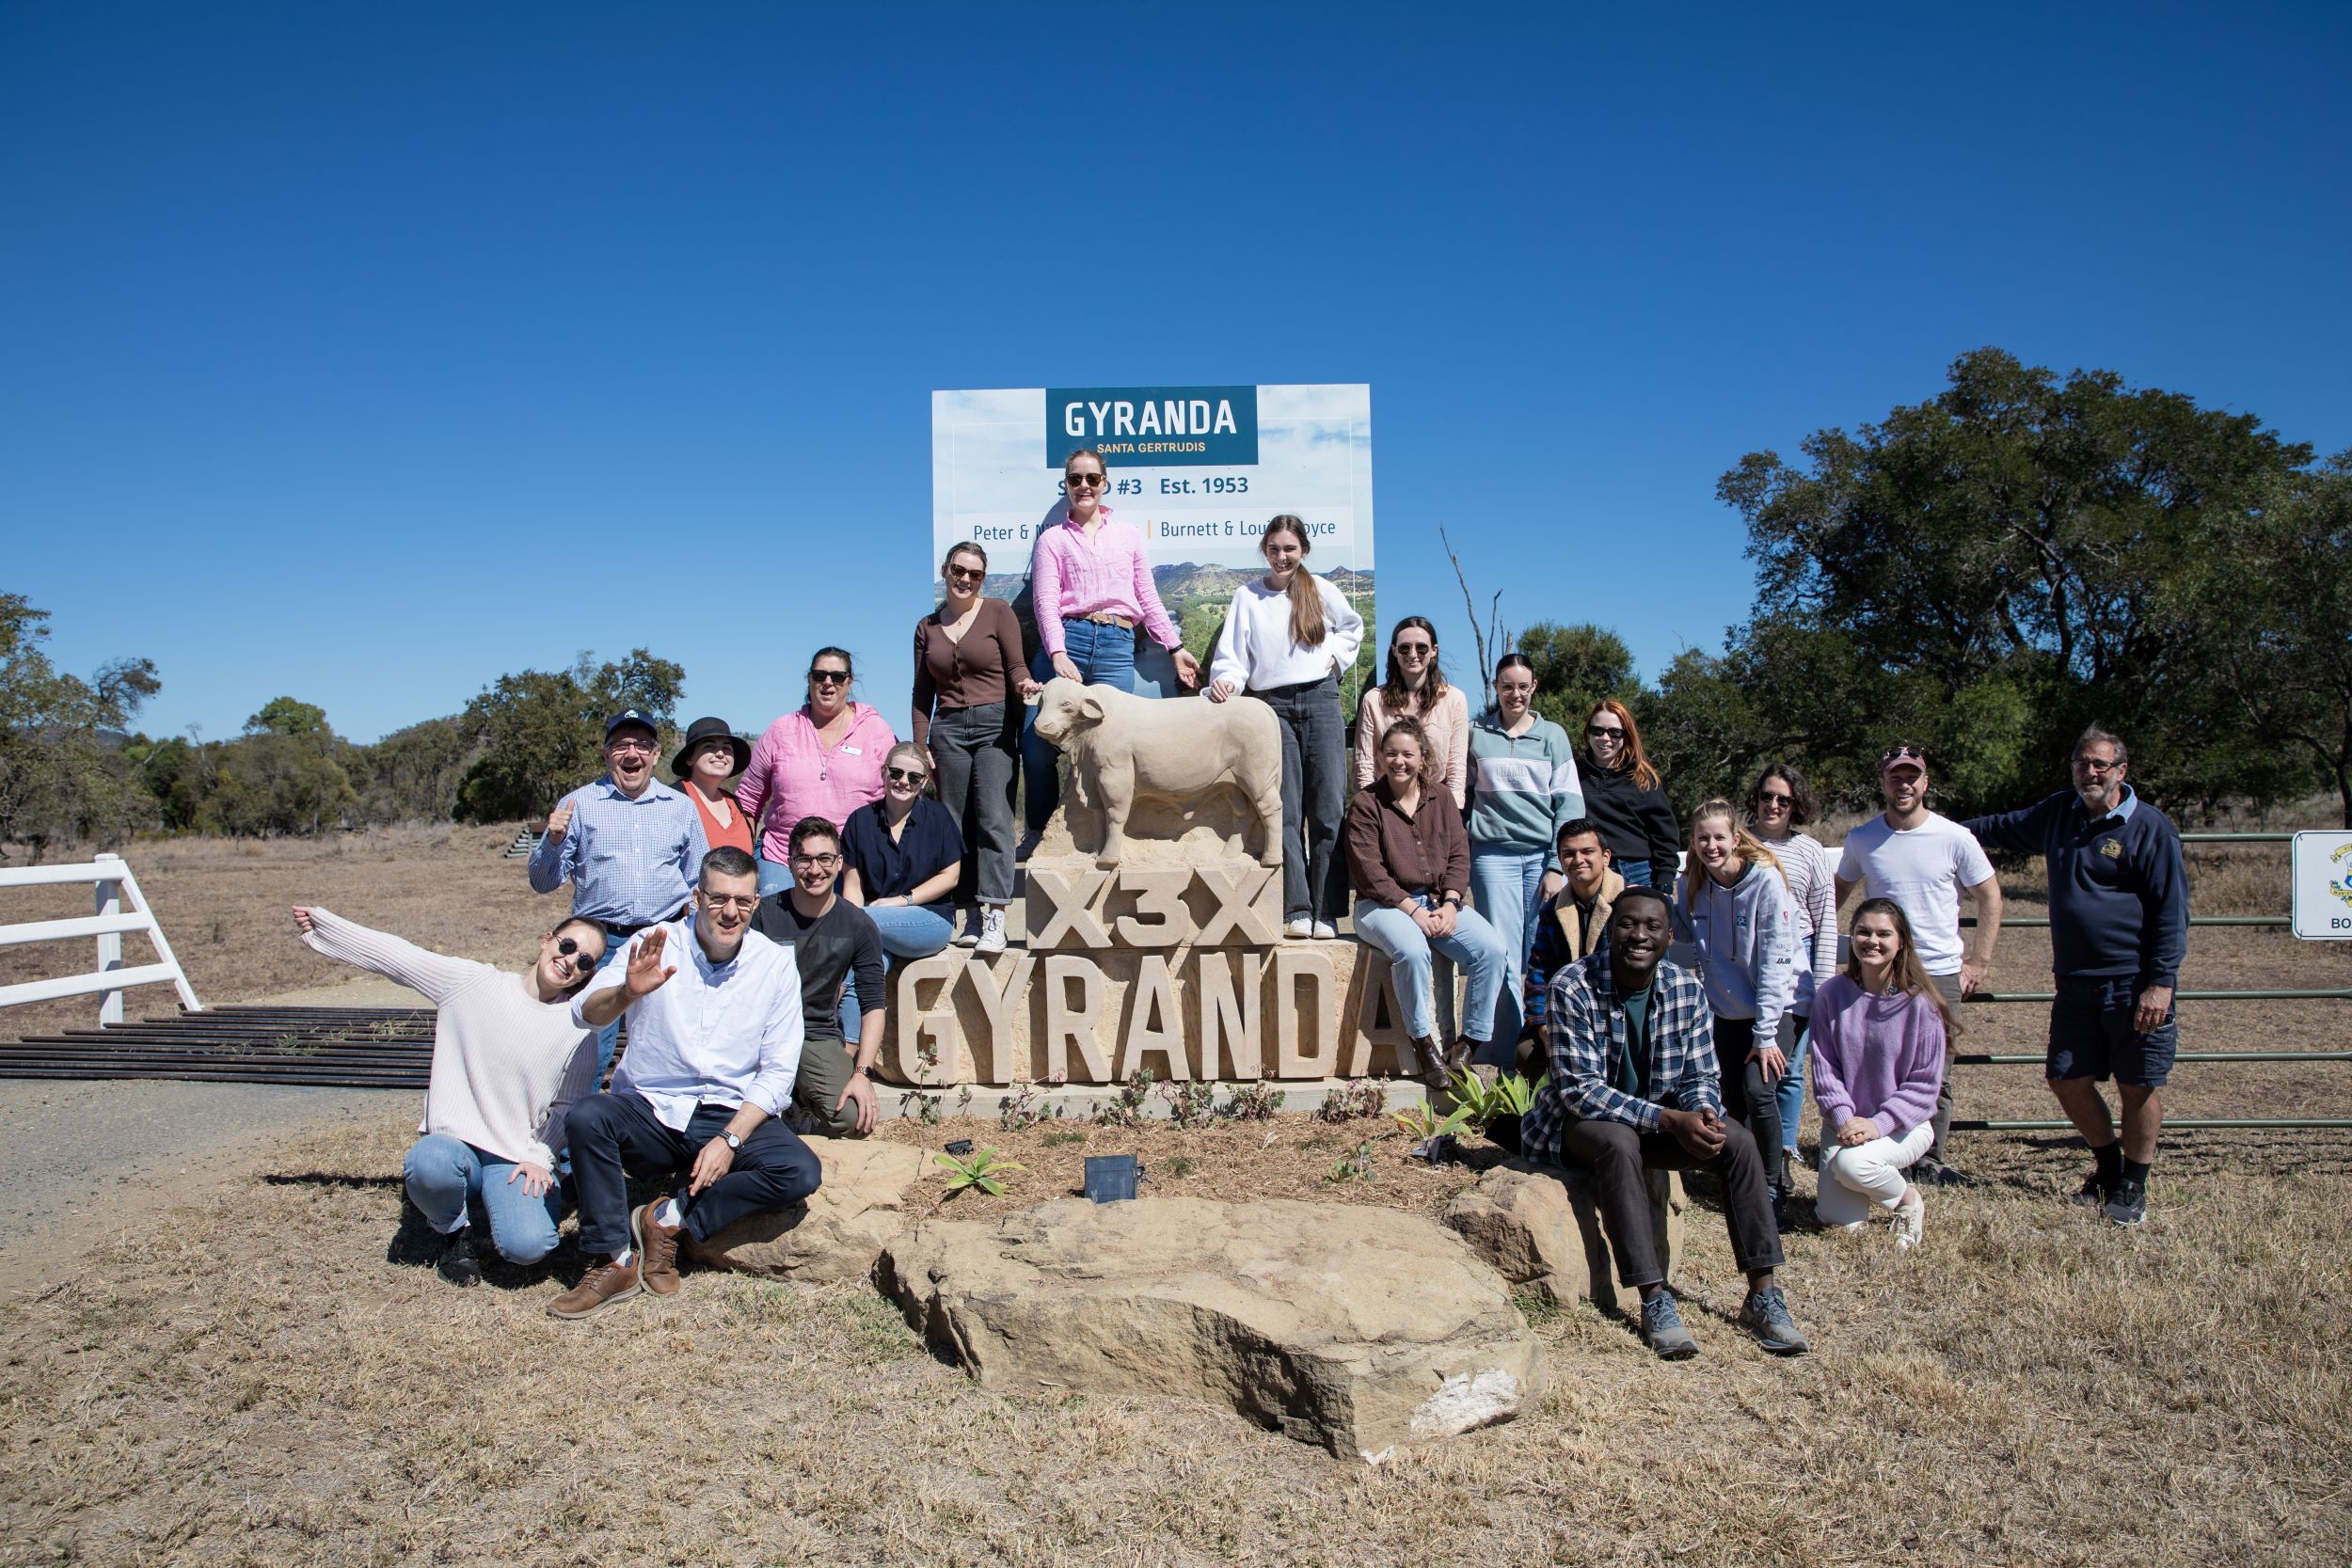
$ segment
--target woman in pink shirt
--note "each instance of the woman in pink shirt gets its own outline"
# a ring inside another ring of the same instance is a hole
[[[1199,661],[1187,651],[1156,590],[1140,532],[1102,504],[1107,471],[1098,451],[1079,447],[1064,461],[1066,503],[1060,516],[1041,529],[1034,547],[1029,584],[1040,647],[1031,668],[1039,683],[1057,677],[1134,690],[1137,626],[1168,652],[1185,687],[1199,685]],[[1053,745],[1025,729],[1023,737],[1025,833],[1015,858],[1026,859],[1059,802],[1058,752]]]
[[[808,673],[808,700],[803,708],[775,720],[756,744],[736,791],[736,804],[747,821],[766,824],[759,840],[761,895],[789,886],[789,839],[794,824],[810,816],[824,818],[838,832],[852,812],[883,797],[883,762],[898,737],[877,709],[850,699],[854,665],[846,650],[828,646],[816,653]]]

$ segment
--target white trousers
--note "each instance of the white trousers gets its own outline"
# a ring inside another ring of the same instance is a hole
[[[1899,1139],[1882,1136],[1851,1148],[1836,1143],[1836,1129],[1824,1128],[1816,1206],[1817,1216],[1823,1225],[1858,1226],[1866,1221],[1871,1205],[1889,1210],[1897,1206],[1908,1183],[1905,1172],[1927,1153],[1933,1142],[1933,1125],[1922,1122]]]

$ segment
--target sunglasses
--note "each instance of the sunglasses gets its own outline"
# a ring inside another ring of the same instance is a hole
[[[1790,794],[1779,792],[1760,792],[1756,798],[1756,801],[1759,808],[1768,807],[1788,807],[1792,802],[1793,798]]]
[[[1400,657],[1426,656],[1434,651],[1434,645],[1426,642],[1400,642],[1393,644],[1393,651]]]
[[[1924,769],[1927,764],[1927,756],[1923,750],[1903,743],[1888,749],[1882,756],[1882,768],[1898,762],[1913,762]]]
[[[1623,727],[1618,725],[1600,725],[1588,723],[1585,727],[1585,734],[1590,737],[1612,736],[1622,736],[1625,733]]]
[[[557,939],[556,953],[564,958],[576,960],[576,965],[595,961],[584,953],[584,944],[570,937]]]
[[[812,684],[832,685],[847,685],[852,678],[850,672],[845,671],[811,669],[806,679]]]
[[[1102,487],[1105,482],[1105,476],[1101,474],[1086,473],[1073,473],[1066,476],[1066,483],[1073,488],[1086,487],[1098,488]]]
[[[960,582],[979,582],[984,580],[986,573],[984,568],[958,568],[950,566],[946,570],[946,575],[950,579]]]
[[[928,776],[925,771],[906,769],[893,767],[886,768],[886,775],[891,782],[911,784],[919,784],[925,782]]]

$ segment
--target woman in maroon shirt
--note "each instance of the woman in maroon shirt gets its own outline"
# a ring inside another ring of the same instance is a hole
[[[1005,912],[1013,892],[1013,807],[1023,702],[1039,689],[1028,673],[1020,625],[1009,602],[982,594],[988,559],[979,545],[966,542],[952,547],[943,563],[944,601],[915,626],[912,729],[913,741],[928,750],[938,796],[972,850],[955,901],[976,912],[957,942],[988,955],[1005,950]]]

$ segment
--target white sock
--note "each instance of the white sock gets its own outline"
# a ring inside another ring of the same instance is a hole
[[[612,1262],[620,1266],[627,1267],[632,1262],[634,1258],[633,1249],[626,1247],[612,1255]]]
[[[654,1221],[665,1228],[676,1228],[682,1226],[682,1217],[674,1198],[664,1198],[655,1210],[653,1215]]]

